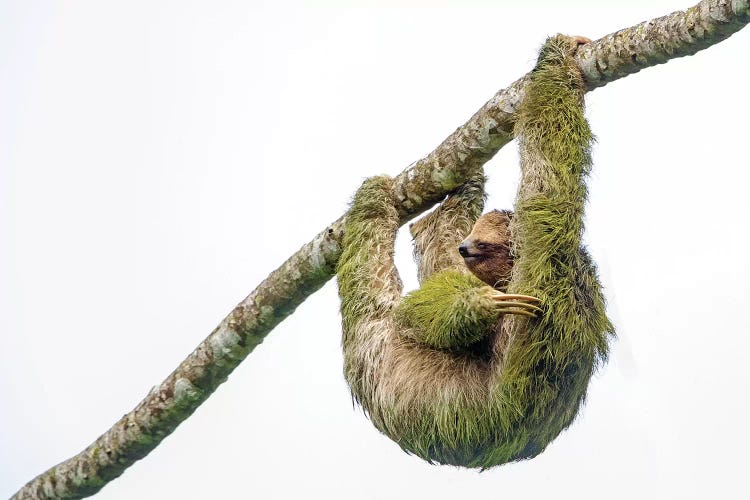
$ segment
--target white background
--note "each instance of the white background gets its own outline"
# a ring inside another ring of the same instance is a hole
[[[8,497],[27,480],[85,447],[159,383],[263,277],[345,210],[350,197],[365,176],[396,173],[431,150],[497,91],[528,71],[545,36],[561,31],[593,38],[690,5],[687,0],[610,2],[396,1],[382,2],[21,1],[1,0],[0,5],[0,497]],[[587,219],[587,240],[599,266],[619,338],[612,346],[611,361],[591,383],[588,402],[575,424],[536,459],[482,473],[427,464],[400,451],[352,407],[343,377],[335,282],[331,281],[270,335],[199,410],[153,452],[100,492],[99,498],[551,498],[747,498],[750,320],[748,316],[748,145],[750,28],[709,50],[628,77],[588,95],[588,114],[598,138]],[[491,207],[511,207],[518,174],[517,155],[511,144],[487,165]],[[401,235],[399,261],[408,289],[416,284],[407,235]]]

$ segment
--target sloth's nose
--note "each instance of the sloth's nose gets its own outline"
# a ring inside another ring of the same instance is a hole
[[[469,246],[466,242],[462,242],[458,247],[459,254],[463,257],[465,257],[469,256]]]

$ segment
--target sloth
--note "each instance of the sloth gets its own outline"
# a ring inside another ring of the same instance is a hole
[[[604,300],[595,267],[581,241],[592,135],[584,117],[582,77],[572,56],[583,39],[558,35],[547,40],[532,72],[517,117],[515,132],[520,144],[521,178],[514,212],[493,211],[480,217],[484,202],[484,177],[481,171],[445,199],[437,209],[411,226],[420,288],[402,297],[402,284],[393,260],[394,242],[399,223],[393,179],[383,176],[367,179],[355,195],[346,219],[342,253],[337,270],[343,329],[344,372],[353,397],[376,427],[406,451],[433,463],[485,468],[536,456],[572,422],[584,400],[588,383],[597,366],[606,359],[608,339],[615,332],[606,316]]]

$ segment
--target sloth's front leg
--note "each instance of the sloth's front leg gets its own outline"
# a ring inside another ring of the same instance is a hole
[[[475,276],[451,270],[446,270],[434,274],[421,285],[420,289],[413,291],[406,296],[396,310],[396,319],[402,330],[403,335],[424,344],[437,348],[453,348],[469,346],[493,332],[502,314],[515,314],[534,317],[541,309],[538,307],[539,299],[529,296],[503,293],[483,283]]]

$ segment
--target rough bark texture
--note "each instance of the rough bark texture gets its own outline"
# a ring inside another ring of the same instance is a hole
[[[153,388],[135,409],[127,414],[83,451],[33,479],[14,495],[15,499],[79,498],[94,494],[136,461],[149,453],[205,400],[264,338],[267,334],[309,296],[332,278],[339,254],[343,223],[342,217],[320,233],[271,274],[221,322],[219,326],[157,387]],[[746,25],[750,19],[750,0],[706,0],[687,10],[678,12],[622,30],[590,43],[580,49],[577,57],[589,90],[670,59],[693,54],[723,40]],[[403,223],[425,210],[468,179],[469,174],[485,163],[512,138],[515,111],[522,98],[525,76],[497,94],[431,153],[408,168],[397,177],[398,209]]]
[[[714,0],[701,2],[685,11],[680,11],[624,29],[588,44],[577,51],[577,58],[589,91],[647,67],[658,65],[674,58],[691,55],[725,39],[744,27],[750,20],[750,9],[748,0]]]

